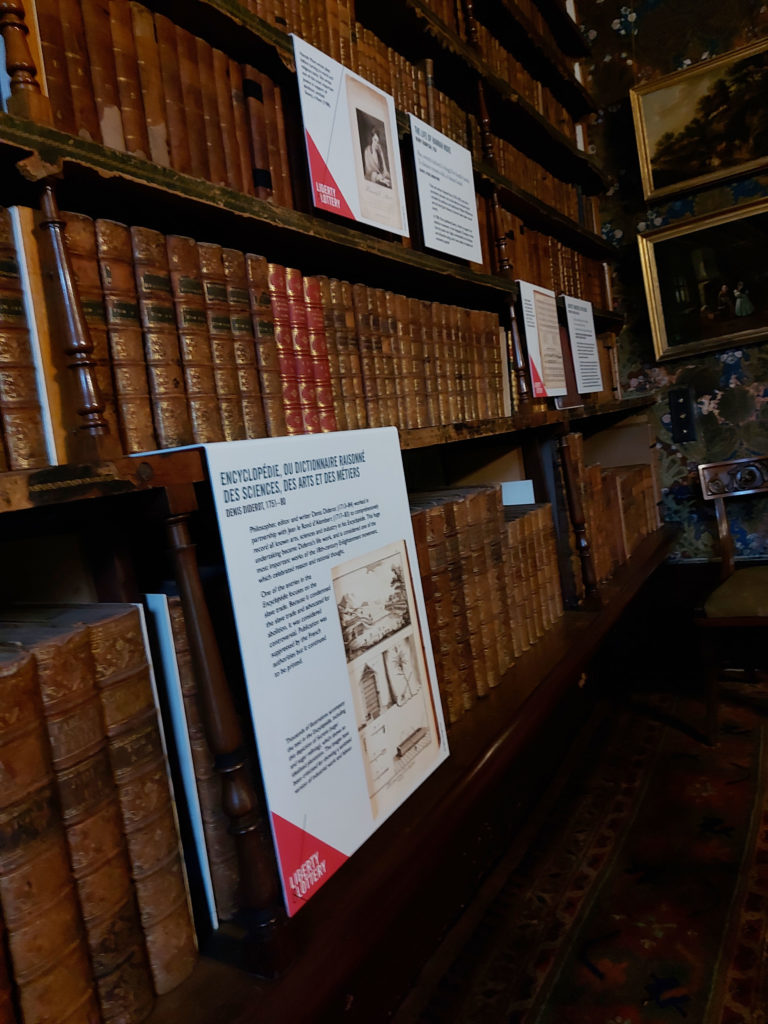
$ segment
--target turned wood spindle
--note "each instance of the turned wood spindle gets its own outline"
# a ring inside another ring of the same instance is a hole
[[[47,184],[43,191],[41,206],[43,216],[40,226],[49,242],[56,284],[60,299],[61,325],[65,340],[64,351],[68,359],[68,366],[75,374],[80,435],[92,442],[96,450],[82,453],[87,458],[98,457],[99,439],[109,436],[109,427],[104,417],[105,404],[96,381],[92,342],[76,286],[70,258],[64,238],[65,223],[61,218],[52,187]]]
[[[511,341],[509,348],[510,363],[515,376],[518,404],[528,406],[532,399],[531,390],[528,379],[528,369],[526,361],[524,348],[520,334],[517,318],[514,307],[511,303],[509,309],[510,324],[509,328]]]
[[[243,923],[247,929],[248,959],[254,970],[268,977],[280,973],[286,958],[280,927],[284,919],[276,863],[259,798],[250,777],[243,735],[227,682],[215,633],[206,602],[189,525],[189,518],[196,505],[192,484],[166,488],[170,514],[167,523],[167,534],[175,568],[184,615],[188,626],[190,649],[201,698],[203,722],[208,741],[215,757],[215,767],[223,779],[223,808],[229,819],[237,850],[242,903],[246,911]]]
[[[53,124],[49,100],[42,92],[37,78],[38,70],[32,58],[27,39],[29,30],[25,20],[25,12],[21,0],[0,0],[0,33],[3,39],[5,50],[6,69],[10,79],[10,95],[7,100],[8,113],[49,125]]]

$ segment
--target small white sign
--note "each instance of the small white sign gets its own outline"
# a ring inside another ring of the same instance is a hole
[[[288,914],[295,913],[449,754],[421,587],[397,430],[389,428],[231,442],[205,446],[263,779]]]
[[[317,208],[406,237],[409,235],[394,103],[392,97],[298,37],[292,35],[313,201]]]
[[[468,150],[410,113],[410,122],[424,242],[429,248],[477,263],[482,263],[482,257],[471,154]]]
[[[534,397],[555,397],[567,394],[567,390],[555,295],[554,291],[523,281],[518,281],[529,366]]]
[[[578,394],[584,394],[601,391],[603,387],[602,377],[595,331],[592,304],[588,301],[564,295],[567,326],[574,366]]]

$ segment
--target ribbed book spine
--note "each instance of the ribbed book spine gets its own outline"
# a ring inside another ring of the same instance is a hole
[[[119,93],[109,14],[109,0],[80,0],[91,80],[102,140],[105,145],[121,150],[126,149],[119,99]]]
[[[298,374],[291,330],[291,325],[286,276],[286,269],[278,263],[268,263],[268,282],[274,328],[274,341],[279,368],[283,410],[287,433],[291,435],[303,433],[304,428],[303,412],[300,400]]]
[[[147,228],[131,227],[130,238],[136,287],[155,430],[160,447],[173,447],[185,445],[201,439],[198,433],[210,414],[206,396],[195,391],[198,381],[192,369],[183,368],[168,266],[165,237],[159,232]],[[214,402],[213,413],[218,423],[218,409]]]
[[[258,368],[268,436],[285,436],[288,432],[283,402],[281,372],[275,332],[275,325],[269,285],[269,265],[265,257],[246,253],[245,260],[250,310],[254,333]]]
[[[128,0],[109,0],[110,25],[118,93],[125,144],[127,151],[146,159],[150,157],[149,143],[139,73],[138,60],[133,33],[131,14]]]
[[[3,696],[0,714],[0,757],[8,769],[0,795],[0,895],[13,973],[23,1020],[59,1024],[101,1024],[85,937],[58,806],[43,720],[34,657],[16,647],[0,647],[0,690]]]
[[[103,289],[109,342],[121,434],[124,450],[129,453],[155,450],[159,445],[154,430],[147,372],[131,251],[130,233],[127,226],[112,221],[96,220],[95,227],[99,267]]]

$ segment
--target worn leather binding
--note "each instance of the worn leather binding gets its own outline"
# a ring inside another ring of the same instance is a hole
[[[299,395],[299,402],[304,433],[317,433],[321,431],[316,382],[308,330],[307,311],[304,294],[302,273],[294,268],[285,268],[285,277],[291,340]]]
[[[353,301],[350,284],[331,277],[329,281],[330,301],[332,307],[340,364],[344,373],[348,425],[351,430],[368,426],[359,349],[355,332]]]
[[[320,359],[327,362],[330,385],[330,397],[333,414],[334,429],[346,430],[349,424],[345,398],[342,386],[344,379],[336,329],[334,313],[331,302],[330,283],[327,276],[317,276],[304,278],[305,299],[307,304],[308,327],[310,334],[310,347],[314,355],[316,351]]]
[[[159,51],[152,13],[141,5],[131,0],[130,5],[133,33],[136,50],[140,85],[146,121],[150,159],[166,168],[171,166],[168,142],[168,131],[163,94],[163,87]]]
[[[199,80],[202,105],[204,137],[206,147],[208,164],[208,180],[215,184],[224,185],[228,184],[227,169],[224,151],[224,138],[217,104],[213,57],[213,53],[209,44],[199,37],[195,37],[194,41],[197,60],[197,72]]]
[[[155,450],[161,443],[153,425],[153,414],[131,251],[130,233],[127,226],[113,221],[97,220],[94,225],[99,268],[103,289],[109,344],[120,427],[124,450],[130,453]],[[163,409],[157,409],[160,426]]]
[[[34,658],[16,645],[0,645],[0,686],[3,696],[0,718],[0,751],[3,763],[14,767],[6,775],[0,796],[0,899],[8,938],[11,966],[23,1020],[49,1024],[100,1024],[101,1018],[95,992],[87,948],[54,786]]]
[[[86,627],[58,628],[47,623],[12,622],[13,608],[5,609],[0,620],[0,642],[20,644],[34,656],[57,793],[103,1022],[127,1024],[144,1020],[154,1006],[154,994],[120,817],[120,810],[108,754],[102,708],[96,691],[94,666]]]
[[[80,0],[92,89],[102,140],[105,145],[121,150],[126,149],[120,106],[120,101],[109,14],[109,0]]]
[[[278,175],[278,149],[274,132],[274,122],[267,123],[266,100],[264,84],[266,76],[260,74],[254,66],[246,64],[241,67],[242,89],[247,117],[252,157],[251,176],[257,197],[267,199],[275,193],[275,180]],[[233,81],[233,88],[240,84],[235,77]],[[275,199],[279,202],[279,197],[275,194]]]
[[[89,70],[89,58],[86,45],[85,32],[82,13],[78,0],[59,0],[59,10],[61,22],[68,81],[73,104],[76,135],[97,142],[102,141],[100,128]]]
[[[0,207],[0,469],[30,469],[48,465],[48,459],[29,331],[23,300],[23,293],[10,215],[7,209]]]
[[[245,258],[248,294],[255,339],[256,353],[268,436],[282,436],[288,434],[283,398],[283,391],[275,329],[275,322],[269,285],[269,265],[265,257],[246,253]]]
[[[248,110],[246,102],[242,67],[235,61],[229,58],[227,70],[233,114],[233,127],[237,143],[237,155],[240,166],[239,175],[241,191],[249,195],[257,195],[261,198],[265,198],[269,190],[265,187],[257,188],[259,174],[255,157],[252,152]]]
[[[230,302],[221,246],[211,243],[198,243],[197,247],[206,308],[208,328],[215,367],[234,361],[239,398],[241,405],[244,437],[265,437],[266,429],[251,322],[249,314],[234,317]]]
[[[189,975],[196,961],[197,952],[177,824],[138,608],[131,605],[109,604],[82,604],[78,605],[26,606],[28,619],[43,616],[48,623],[59,628],[85,626],[95,671],[96,685],[104,719],[110,763],[118,798],[122,822],[154,987],[158,995],[168,992]]]
[[[274,343],[278,364],[286,431],[289,435],[304,433],[303,411],[300,398],[298,374],[291,329],[291,322],[285,268],[279,264],[268,263],[268,284],[274,328]]]
[[[194,356],[194,363],[201,366],[209,359],[211,365],[214,391],[220,419],[220,436],[206,438],[206,440],[237,440],[246,437],[234,352],[230,339],[215,343],[210,333],[198,248],[194,239],[172,234],[166,238],[170,273],[183,359],[186,366],[188,356]]]
[[[180,26],[175,25],[178,64],[181,84],[182,110],[184,114],[191,161],[191,173],[200,178],[209,179],[209,164],[204,122],[203,102],[200,78],[198,73],[195,37]]]
[[[265,411],[262,396],[256,346],[250,307],[245,255],[237,250],[213,246],[212,251],[216,258],[216,270],[219,284],[223,287],[230,327],[234,342],[235,355],[247,437],[265,437],[268,433]]]
[[[55,127],[62,131],[76,134],[74,109],[67,70],[62,23],[59,10],[58,0],[36,0],[35,7],[44,66],[43,72]]]
[[[234,104],[229,74],[230,59],[222,50],[210,49],[210,55],[214,87],[216,116],[221,135],[221,140],[225,171],[225,183],[237,192],[247,192],[243,179],[239,148],[241,140],[237,133],[235,123]]]
[[[154,18],[160,62],[171,165],[176,170],[186,174],[192,173],[192,164],[185,112],[185,99],[182,88],[179,56],[177,50],[176,26],[166,17],[156,12]]]
[[[128,0],[109,0],[109,11],[114,63],[124,138],[127,151],[146,159],[150,158],[149,142],[140,81],[138,61]]]

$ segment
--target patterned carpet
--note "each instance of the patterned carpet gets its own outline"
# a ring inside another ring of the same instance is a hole
[[[401,1019],[426,1024],[656,1024],[683,1020],[697,1024],[766,1024],[768,1020],[768,821],[765,729],[768,722],[768,685],[728,685],[722,708],[720,741],[714,749],[700,743],[689,723],[702,720],[701,709],[693,702],[665,697],[637,701],[608,715],[523,863],[508,875],[471,935],[427,999]]]

